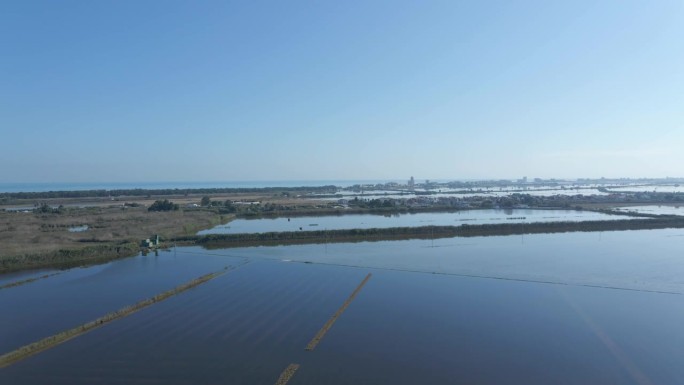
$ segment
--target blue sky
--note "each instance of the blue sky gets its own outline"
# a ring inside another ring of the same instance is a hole
[[[400,1],[196,1],[26,1],[0,1],[0,182],[67,182],[394,179],[452,179],[542,177],[650,177],[683,176],[684,152],[684,1]]]

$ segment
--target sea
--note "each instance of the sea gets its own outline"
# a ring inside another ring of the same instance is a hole
[[[226,181],[220,182],[214,181],[196,182],[181,181],[159,182],[85,182],[81,183],[65,182],[59,182],[39,183],[35,182],[25,183],[0,183],[0,193],[33,192],[62,191],[107,190],[134,189],[188,189],[211,188],[234,188],[297,187],[312,187],[333,185],[340,187],[347,187],[359,184],[375,184],[392,182],[405,183],[405,180],[396,179],[394,180],[282,180],[260,181]]]

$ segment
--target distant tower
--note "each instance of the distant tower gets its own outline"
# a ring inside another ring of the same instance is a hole
[[[415,187],[415,181],[413,176],[411,176],[408,182],[408,187],[410,191],[413,191]]]

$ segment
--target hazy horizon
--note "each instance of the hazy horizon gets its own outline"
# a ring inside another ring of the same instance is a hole
[[[4,48],[0,67],[0,133],[4,145],[0,157],[0,183],[85,183],[199,181],[347,180],[435,179],[597,178],[678,176],[684,160],[684,49],[684,2],[670,0],[655,2],[586,0],[573,2],[453,2],[433,1],[288,3],[174,2],[6,2],[0,13],[0,43]]]
[[[180,186],[190,186],[199,185],[216,186],[224,184],[230,188],[242,184],[251,186],[272,187],[285,186],[289,187],[300,186],[307,186],[307,183],[326,184],[344,186],[362,183],[374,184],[379,183],[393,183],[406,184],[409,178],[413,177],[417,184],[421,184],[427,181],[439,183],[458,182],[474,182],[503,181],[520,182],[520,178],[527,178],[527,183],[533,183],[537,177],[545,181],[574,182],[587,179],[597,181],[603,179],[607,181],[629,180],[636,181],[640,180],[677,181],[684,180],[684,177],[672,176],[646,176],[633,178],[616,176],[607,176],[596,178],[579,177],[565,178],[554,177],[542,178],[535,176],[464,178],[429,178],[409,176],[405,178],[370,179],[366,178],[348,179],[276,179],[270,180],[256,179],[234,180],[173,180],[139,181],[134,180],[122,181],[93,180],[85,181],[24,181],[0,182],[0,192],[2,187],[13,186],[90,186],[98,185],[125,186],[121,188],[129,188],[134,185],[147,186],[163,186],[167,187],[176,184]]]

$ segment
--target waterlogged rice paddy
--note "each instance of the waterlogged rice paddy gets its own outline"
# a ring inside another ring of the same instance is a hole
[[[23,285],[0,291],[0,305],[4,310],[0,319],[0,353],[21,346],[174,287],[196,277],[231,265],[231,272],[8,367],[0,369],[0,384],[274,384],[288,376],[288,384],[567,384],[684,384],[684,262],[681,252],[684,230],[555,234],[522,236],[265,247],[207,251],[195,247],[114,262],[106,265],[68,271]],[[305,348],[335,314],[337,318],[312,351]]]
[[[515,209],[492,209],[488,210],[466,210],[455,212],[424,213],[381,215],[373,214],[358,214],[331,216],[322,216],[245,219],[237,219],[210,229],[200,231],[197,235],[216,234],[249,233],[318,230],[355,229],[400,227],[435,226],[457,226],[465,224],[473,225],[478,224],[560,222],[566,221],[573,222],[595,220],[615,220],[626,219],[630,217],[587,211],[564,210]]]
[[[427,190],[419,189],[414,192],[405,190],[401,191],[397,190],[381,190],[353,191],[339,191],[333,196],[328,196],[317,198],[329,201],[333,200],[358,198],[363,199],[391,198],[398,199],[406,199],[415,198],[427,195],[432,198],[443,198],[492,197],[499,197],[508,196],[515,193],[526,194],[533,196],[565,196],[584,195],[588,196],[593,195],[608,195],[607,192],[599,191],[597,187],[610,187],[608,186],[568,186],[555,188],[545,187],[536,188],[532,187],[524,188],[519,187],[499,188],[488,188],[458,189],[444,188]],[[316,194],[312,194],[311,197],[316,198]]]
[[[644,214],[661,215],[675,215],[684,216],[684,207],[680,206],[673,206],[651,205],[647,205],[643,206],[634,206],[618,208],[616,210],[624,212],[628,212]]]

